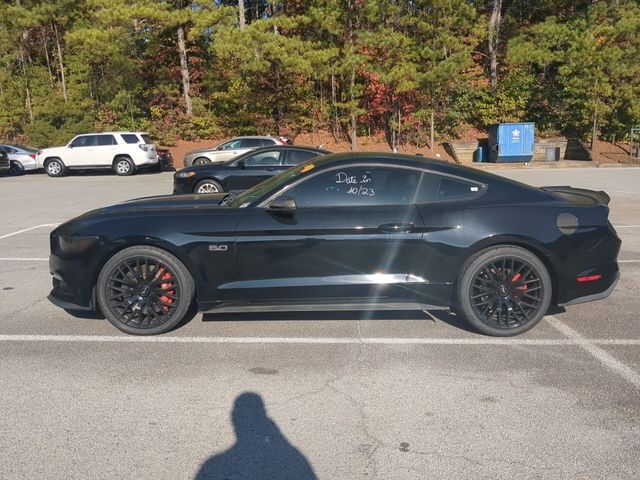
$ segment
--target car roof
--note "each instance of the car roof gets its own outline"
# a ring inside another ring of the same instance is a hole
[[[392,165],[407,166],[430,170],[434,172],[457,176],[481,183],[509,185],[527,190],[535,191],[539,189],[526,184],[482,170],[434,158],[413,155],[384,152],[349,152],[345,153],[336,153],[323,156],[311,160],[306,163],[313,163],[316,169],[355,163],[382,163]]]
[[[245,135],[241,136],[235,136],[230,139],[230,140],[241,139],[278,139],[278,137],[277,136],[273,136],[265,135],[267,136],[249,135]]]
[[[135,131],[107,131],[103,132],[96,132],[84,133],[76,135],[77,136],[92,135],[113,134],[127,134],[148,135],[148,133],[147,132]]]

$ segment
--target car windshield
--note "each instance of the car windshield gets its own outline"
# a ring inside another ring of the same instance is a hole
[[[149,135],[145,134],[140,135],[145,143],[146,144],[153,144],[153,142]]]
[[[313,168],[312,163],[305,163],[287,170],[282,173],[271,178],[236,196],[231,203],[231,207],[244,208],[261,198],[270,191],[275,190],[305,173]]]
[[[38,149],[32,147],[26,146],[24,147],[20,147],[21,149],[30,153],[37,153],[38,151]]]

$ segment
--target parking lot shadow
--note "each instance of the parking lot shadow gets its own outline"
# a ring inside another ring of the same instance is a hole
[[[311,466],[303,454],[290,444],[274,422],[266,414],[264,403],[261,396],[252,392],[244,392],[235,399],[231,417],[236,435],[236,443],[226,451],[212,456],[202,464],[195,478],[197,480],[223,479],[228,480],[275,480],[286,479],[304,480],[317,478]]]

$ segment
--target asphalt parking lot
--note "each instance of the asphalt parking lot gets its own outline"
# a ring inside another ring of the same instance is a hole
[[[77,175],[56,179],[41,175],[0,178],[0,453],[0,478],[273,478],[371,479],[486,478],[631,479],[640,474],[640,168],[504,170],[497,173],[535,185],[565,185],[606,190],[612,198],[610,218],[623,241],[620,257],[621,281],[608,300],[570,307],[548,317],[531,332],[513,339],[491,339],[467,330],[454,316],[430,317],[420,312],[235,314],[198,315],[185,327],[159,338],[126,337],[101,318],[76,318],[49,303],[48,234],[55,225],[92,208],[142,196],[171,193],[172,173],[118,177],[110,175]],[[252,472],[244,477],[233,476],[242,471]]]

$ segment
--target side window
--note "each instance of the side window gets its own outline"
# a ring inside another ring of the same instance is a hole
[[[268,151],[266,152],[262,152],[245,158],[245,166],[251,167],[258,166],[274,166],[279,165],[279,160],[281,155],[281,151]]]
[[[241,142],[240,148],[254,148],[263,146],[263,143],[261,139],[247,138],[249,139],[243,139]]]
[[[218,150],[229,150],[237,148],[240,148],[241,140],[231,140],[225,143],[224,143],[218,147]]]
[[[83,135],[85,136],[80,136],[74,139],[71,145],[71,146],[75,148],[78,147],[90,147],[95,145],[95,137],[97,136],[89,135]]]
[[[292,150],[294,149],[288,151],[288,154],[284,165],[297,165],[305,162],[312,159],[319,155],[317,152],[308,151],[302,150]]]
[[[116,138],[112,135],[98,135],[96,136],[97,140],[97,145],[100,146],[106,146],[117,145]]]
[[[261,142],[263,146],[269,146],[276,145],[276,141],[272,139],[268,138],[264,138],[266,139],[261,139]]]
[[[452,200],[463,199],[467,197],[471,198],[477,195],[480,191],[481,186],[473,182],[431,173],[425,173],[419,187],[416,199],[416,203],[426,203],[436,201]]]
[[[403,205],[413,203],[414,196],[422,173],[416,170],[390,167],[345,167],[320,174],[305,181],[288,190],[284,193],[293,197],[298,207],[312,207],[384,205]]]
[[[136,134],[121,134],[122,139],[128,144],[135,144],[139,143],[139,140]]]

